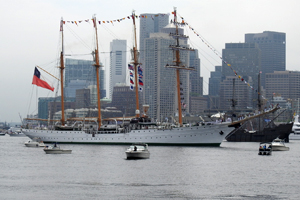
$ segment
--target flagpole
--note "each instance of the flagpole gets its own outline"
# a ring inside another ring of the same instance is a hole
[[[140,117],[139,102],[138,89],[138,85],[139,85],[137,77],[138,75],[137,70],[138,72],[138,66],[139,62],[138,64],[137,46],[136,31],[135,17],[135,13],[133,10],[132,16],[134,28],[135,45],[133,48],[134,58],[134,63],[133,61],[134,66],[135,80],[135,85],[136,101],[136,118],[138,118]]]
[[[65,125],[64,107],[64,87],[63,83],[64,79],[63,80],[64,68],[65,68],[64,65],[64,47],[63,43],[64,45],[63,30],[63,18],[61,19],[60,28],[62,39],[62,50],[60,56],[60,71],[61,79],[60,77],[61,93],[61,113],[62,111],[61,124],[64,125]]]
[[[97,26],[96,18],[94,14],[93,20],[95,31],[96,41],[95,58],[95,62],[96,62],[94,66],[95,66],[96,71],[97,87],[97,96],[98,112],[98,120],[97,118],[98,124],[98,130],[99,130],[102,123],[101,120],[101,110],[100,93],[100,82],[99,73],[100,63],[99,59],[98,44]]]

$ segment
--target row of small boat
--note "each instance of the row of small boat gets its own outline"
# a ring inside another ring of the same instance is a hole
[[[144,143],[134,143],[125,151],[127,160],[128,159],[146,159],[150,157],[150,153],[148,149],[148,145]],[[47,154],[69,154],[73,151],[72,150],[59,148],[61,147],[56,143],[48,146],[44,144],[44,142],[39,139],[34,139],[36,140],[30,140],[24,143],[26,147],[44,147],[44,152]]]
[[[259,155],[272,155],[272,151],[288,151],[289,149],[289,147],[286,147],[284,141],[284,140],[277,138],[271,142],[265,143],[260,143],[259,150],[258,156]]]
[[[72,150],[59,148],[61,147],[56,143],[55,143],[52,145],[45,145],[44,142],[39,139],[34,139],[36,140],[30,140],[24,143],[26,147],[44,147],[44,149],[43,149],[46,154],[69,154],[73,151]]]

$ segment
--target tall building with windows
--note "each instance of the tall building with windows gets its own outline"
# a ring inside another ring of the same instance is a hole
[[[38,100],[38,118],[43,119],[49,119],[47,118],[53,119],[54,112],[61,111],[61,97],[59,96],[57,97],[40,97]],[[66,97],[64,100],[64,104],[66,110],[67,109],[75,108],[75,98]],[[49,115],[50,113],[50,117]]]
[[[111,100],[114,86],[118,83],[126,83],[126,69],[127,64],[126,57],[127,41],[125,40],[113,40],[110,44],[110,72],[109,91],[109,97]]]
[[[276,72],[266,74],[266,98],[268,99],[272,99],[274,95],[279,95],[285,99],[292,99],[294,100],[300,98],[300,72],[298,71],[274,71]]]
[[[256,91],[258,88],[258,75],[260,71],[261,67],[261,51],[256,43],[225,43],[225,49],[222,50],[222,56],[225,61],[231,65],[229,66],[225,63],[222,64],[222,80],[225,80],[227,76],[231,76],[235,75],[234,69],[237,75],[241,76],[240,82],[246,85],[242,80],[245,76],[250,76],[252,80],[252,86]],[[252,91],[252,96],[253,100],[258,98],[255,93],[249,86],[248,90]],[[253,108],[255,103],[253,102]]]
[[[221,101],[220,106],[219,108],[225,110],[229,111],[229,110],[233,109],[232,104],[232,100],[233,98],[236,102],[235,109],[247,109],[247,107],[252,107],[253,103],[252,102],[252,93],[250,89],[249,91],[248,85],[241,81],[235,76],[226,76],[226,79],[221,82],[220,89],[220,103]],[[249,83],[252,84],[252,78],[248,76],[244,76],[245,80]]]
[[[203,77],[199,76],[201,75],[200,66],[200,61],[199,57],[198,50],[194,50],[194,51],[189,52],[189,59],[190,67],[192,67],[196,70],[195,71],[191,70],[190,73],[190,92],[192,96],[202,96],[203,94]]]
[[[222,66],[215,66],[215,71],[214,71],[210,73],[209,84],[209,95],[212,96],[219,96],[219,91],[220,85],[222,78]]]
[[[143,16],[140,19],[140,36],[139,47],[140,53],[139,62],[143,65],[145,64],[145,60],[144,60],[146,48],[145,50],[145,39],[150,37],[150,33],[156,33],[160,32],[160,30],[169,24],[169,14],[161,13],[155,13],[157,14],[151,13],[144,13],[139,16]]]
[[[65,89],[65,97],[75,97],[76,95],[76,90],[79,89],[84,89],[91,85],[95,85],[97,84],[96,79],[96,75],[95,71],[94,62],[92,61],[86,60],[70,59],[66,59],[65,64],[65,81],[64,85]],[[102,98],[106,97],[105,80],[105,72],[101,66],[99,72],[100,74],[100,97]]]
[[[176,74],[176,70],[171,68],[166,68],[165,65],[173,65],[174,57],[174,53],[169,46],[176,44],[176,40],[170,36],[170,32],[174,33],[176,29],[173,24],[169,24],[158,33],[151,33],[149,38],[145,38],[145,49],[144,80],[144,92],[143,90],[145,104],[150,105],[148,115],[152,118],[162,121],[166,119],[170,119],[170,117],[176,115],[177,111],[177,105]],[[189,86],[190,83],[189,78],[189,70],[180,70],[180,77],[182,97],[186,106],[184,106],[185,112],[189,112],[189,95],[190,91]],[[185,66],[189,66],[189,51],[180,51],[180,60]],[[188,47],[187,40],[186,38],[179,40],[181,46]],[[183,29],[179,28],[179,34],[183,34]]]
[[[261,51],[261,72],[262,70],[261,84],[264,88],[265,86],[265,77],[266,73],[272,73],[275,71],[285,71],[286,69],[286,34],[281,32],[267,31],[262,32],[264,33],[251,33],[245,34],[245,42],[248,43],[257,43]]]

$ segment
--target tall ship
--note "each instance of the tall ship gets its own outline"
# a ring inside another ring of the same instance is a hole
[[[220,146],[226,135],[236,128],[233,126],[227,126],[232,122],[202,122],[195,125],[183,125],[182,118],[182,113],[180,91],[180,70],[195,70],[184,65],[180,60],[180,51],[191,50],[191,49],[179,46],[179,39],[186,36],[178,33],[178,24],[177,20],[176,9],[174,9],[174,19],[172,22],[176,27],[175,32],[170,33],[170,37],[176,39],[176,45],[170,45],[177,58],[173,61],[175,65],[168,65],[165,67],[176,69],[177,89],[178,117],[178,121],[176,124],[168,123],[161,123],[153,122],[147,115],[147,110],[149,106],[145,105],[143,109],[144,113],[140,113],[138,93],[138,54],[136,38],[136,25],[135,21],[136,17],[134,11],[131,16],[133,21],[134,29],[135,43],[133,47],[133,61],[135,80],[136,106],[136,113],[135,117],[129,118],[125,118],[101,119],[99,75],[99,69],[100,65],[98,47],[97,25],[95,15],[93,18],[96,42],[95,57],[95,67],[97,82],[98,118],[70,119],[66,120],[63,111],[61,117],[60,124],[57,124],[53,130],[47,129],[38,129],[31,127],[29,123],[21,131],[30,138],[39,138],[45,142],[73,143],[96,144],[129,144],[138,142],[142,142],[151,145],[205,146]],[[63,85],[64,62],[63,41],[62,43],[62,50],[60,56],[61,107],[64,112]],[[61,20],[60,30],[63,39],[63,20]]]
[[[285,140],[285,142],[289,142],[289,136],[292,130],[293,123],[283,123],[276,125],[274,122],[275,119],[282,114],[285,110],[281,111],[277,116],[274,116],[275,112],[280,109],[277,104],[273,109],[267,111],[261,109],[262,105],[260,97],[260,72],[258,75],[258,86],[259,90],[258,95],[258,109],[256,113],[252,117],[246,118],[232,124],[237,127],[237,128],[227,135],[225,139],[230,142],[271,142],[277,138]],[[233,109],[235,106],[234,96],[233,95],[232,104]]]

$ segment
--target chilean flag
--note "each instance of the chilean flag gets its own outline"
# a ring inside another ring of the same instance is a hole
[[[50,89],[48,90],[54,91],[54,87],[51,87],[47,82],[40,79],[40,75],[41,75],[39,70],[35,67],[35,69],[33,79],[32,84],[34,84],[43,88]]]

